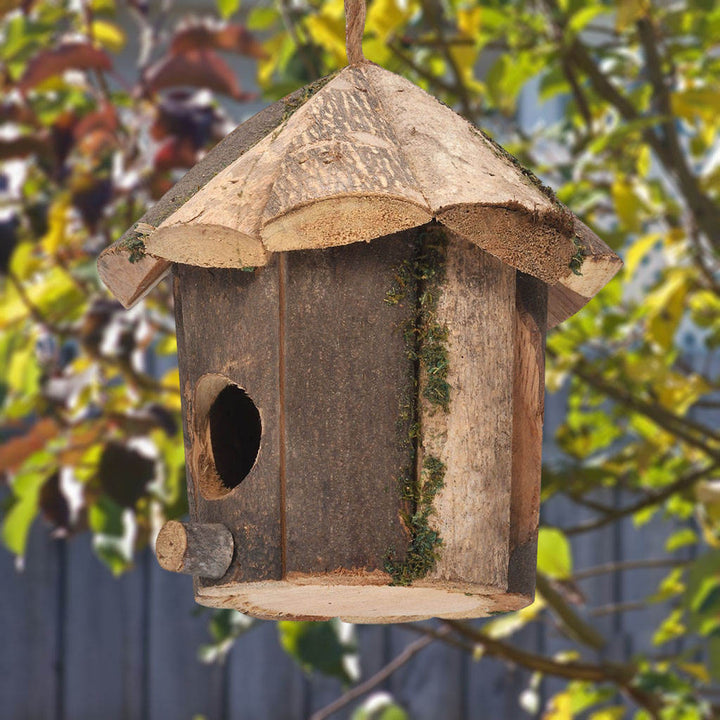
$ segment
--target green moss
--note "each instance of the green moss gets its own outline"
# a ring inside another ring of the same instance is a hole
[[[445,466],[439,459],[432,456],[425,457],[420,472],[416,467],[421,430],[418,409],[418,392],[433,407],[445,413],[449,410],[451,388],[447,380],[449,366],[447,347],[448,329],[437,320],[437,308],[445,275],[446,237],[441,227],[432,224],[419,234],[412,259],[402,263],[395,273],[392,286],[386,295],[385,301],[392,306],[407,301],[413,308],[406,323],[402,329],[408,356],[412,361],[412,376],[409,383],[410,390],[401,399],[398,424],[403,433],[402,441],[410,449],[410,463],[399,479],[399,491],[406,508],[402,518],[410,538],[405,557],[400,559],[388,551],[384,566],[396,585],[410,585],[414,580],[424,577],[434,567],[442,541],[438,531],[431,527],[430,521],[433,514],[433,502],[444,481]]]
[[[385,302],[395,305],[408,298],[415,299],[414,311],[403,332],[409,357],[419,365],[423,398],[447,411],[450,403],[450,387],[448,380],[447,327],[437,322],[436,313],[445,273],[446,237],[440,226],[430,225],[421,233],[414,257],[400,266],[396,272],[393,284],[386,295]]]
[[[438,531],[430,527],[430,519],[433,513],[433,502],[438,491],[444,486],[445,465],[437,458],[430,456],[424,460],[420,482],[415,482],[409,475],[405,477],[401,486],[401,492],[413,509],[403,515],[403,521],[410,534],[410,541],[405,557],[398,561],[391,552],[385,559],[385,570],[393,579],[393,585],[409,585],[415,580],[426,576],[435,565],[442,542]]]
[[[575,275],[582,276],[581,269],[586,255],[584,246],[577,235],[573,239],[573,243],[576,249],[575,252],[571,258],[568,266]]]
[[[145,223],[136,223],[133,227],[127,238],[120,243],[120,247],[128,252],[128,261],[133,264],[141,260],[146,255],[146,250],[144,240],[155,228]]]

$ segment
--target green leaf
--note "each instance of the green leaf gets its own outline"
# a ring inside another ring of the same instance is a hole
[[[573,566],[571,549],[569,541],[562,531],[556,528],[540,528],[538,538],[538,556],[537,569],[552,578],[561,579],[571,576]]]
[[[223,661],[232,647],[236,639],[245,633],[257,623],[254,619],[237,611],[229,609],[214,610],[208,628],[213,642],[200,646],[198,653],[199,660],[206,664]]]
[[[388,693],[380,692],[369,696],[362,705],[355,710],[351,717],[351,720],[410,720],[410,716],[401,706],[394,702],[393,698]]]
[[[665,547],[667,552],[673,552],[683,547],[696,544],[698,541],[698,537],[695,531],[690,528],[683,528],[670,535],[666,541]]]
[[[217,0],[218,9],[222,18],[227,19],[231,17],[235,13],[239,10],[240,6],[240,0]]]
[[[124,526],[122,516],[123,508],[107,496],[103,495],[89,508],[88,519],[90,527],[95,533],[99,533],[121,537],[124,532]]]
[[[47,479],[56,469],[54,455],[49,452],[42,450],[33,454],[25,463],[22,469],[15,474],[12,485],[12,499],[10,507],[5,516],[2,527],[2,542],[10,551],[20,556],[24,554],[28,535],[33,522],[37,514],[40,490]]]
[[[273,7],[255,7],[249,13],[247,21],[247,28],[255,32],[268,30],[277,23],[280,18],[278,11]]]
[[[325,622],[300,622],[282,621],[277,624],[281,644],[285,651],[294,658],[307,673],[315,671],[340,679],[345,683],[350,683],[352,679],[346,667],[346,659],[355,653],[355,646],[340,639],[340,621],[333,620]]]

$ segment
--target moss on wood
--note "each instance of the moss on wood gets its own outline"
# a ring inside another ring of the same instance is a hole
[[[132,228],[130,232],[126,234],[120,242],[119,247],[128,252],[128,261],[133,264],[140,261],[146,255],[146,249],[144,239],[146,237],[154,231],[154,227],[142,222],[138,222]]]
[[[419,440],[421,433],[418,405],[420,392],[430,405],[443,412],[449,412],[451,388],[447,379],[449,366],[447,348],[448,328],[437,321],[437,308],[445,275],[445,262],[447,239],[441,226],[432,223],[419,232],[412,259],[404,262],[396,271],[392,286],[386,295],[385,301],[394,306],[404,301],[412,303],[413,311],[402,329],[408,356],[412,361],[413,372],[410,384],[411,392],[402,399],[398,423],[405,434],[403,441],[410,450],[410,464],[398,480],[400,494],[407,508],[402,517],[409,537],[409,544],[404,558],[400,559],[390,552],[385,557],[385,570],[392,576],[394,585],[408,585],[429,573],[435,565],[442,542],[439,532],[431,526],[434,499],[444,482],[445,467],[441,460],[432,456],[426,456],[421,469],[417,469]]]
[[[576,234],[573,238],[573,243],[575,247],[575,251],[570,260],[569,267],[574,275],[583,276],[581,271],[586,254],[585,247],[579,237]]]
[[[390,552],[386,558],[384,567],[386,572],[392,576],[394,585],[410,585],[414,580],[424,577],[434,568],[442,542],[439,532],[431,527],[430,518],[434,512],[433,503],[435,497],[444,484],[445,466],[437,457],[429,456],[425,458],[419,482],[415,481],[410,475],[405,476],[400,491],[414,510],[403,515],[403,521],[410,535],[410,542],[404,559],[398,561]]]
[[[386,303],[397,304],[409,297],[416,298],[414,312],[410,320],[403,329],[408,355],[414,362],[419,363],[423,398],[447,411],[450,403],[450,387],[448,380],[447,327],[437,322],[436,317],[437,307],[445,274],[446,236],[440,225],[431,224],[422,230],[413,260],[405,262],[397,269],[393,284],[386,296]]]

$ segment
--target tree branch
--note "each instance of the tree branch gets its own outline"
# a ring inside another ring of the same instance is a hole
[[[720,209],[703,191],[696,176],[692,173],[675,131],[669,91],[662,74],[662,59],[657,49],[654,30],[648,19],[643,17],[638,23],[638,31],[646,62],[646,72],[653,87],[656,108],[663,114],[657,120],[664,133],[658,134],[651,128],[642,129],[642,137],[653,150],[667,172],[675,178],[679,189],[697,224],[716,250],[720,253]],[[643,119],[633,103],[613,84],[596,63],[587,47],[576,36],[567,48],[560,48],[560,52],[586,75],[596,93],[616,109],[624,120],[631,121]],[[567,22],[556,0],[543,0],[549,12],[551,22],[564,32]]]
[[[625,561],[602,564],[576,572],[569,579],[576,582],[606,574],[630,570],[660,568],[670,568],[683,567],[689,564],[689,561],[683,560],[677,560],[670,558],[658,558],[656,559],[629,561]]]
[[[559,592],[555,590],[550,581],[543,573],[537,573],[536,584],[538,590],[554,613],[558,616],[573,637],[594,650],[601,650],[607,645],[607,641],[597,630],[582,619],[566,601]]]
[[[325,720],[346,706],[369,692],[382,683],[401,667],[411,660],[418,653],[437,639],[443,639],[450,633],[450,628],[441,628],[432,635],[426,635],[408,646],[394,659],[374,675],[363,682],[353,687],[327,706],[316,712],[311,716],[311,720]]]
[[[615,510],[610,513],[596,519],[567,528],[562,529],[565,535],[575,535],[591,531],[612,523],[620,519],[634,514],[649,507],[663,503],[673,495],[689,488],[718,467],[718,463],[712,463],[698,470],[690,472],[659,491],[648,495],[632,504]]]
[[[709,446],[704,440],[705,436],[720,441],[720,433],[687,417],[681,417],[659,405],[644,400],[632,394],[618,385],[607,380],[593,369],[585,359],[580,358],[571,369],[576,376],[617,402],[647,417],[660,427],[681,439],[690,445],[703,451],[717,463],[720,462],[720,449]],[[552,350],[548,350],[548,355],[554,359],[558,356]]]

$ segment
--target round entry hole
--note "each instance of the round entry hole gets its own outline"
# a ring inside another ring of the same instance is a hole
[[[225,489],[230,490],[238,486],[249,473],[255,463],[259,450],[261,435],[261,421],[259,412],[252,400],[243,389],[235,385],[227,385],[217,396],[211,405],[208,418],[209,422],[210,440],[216,473]]]

